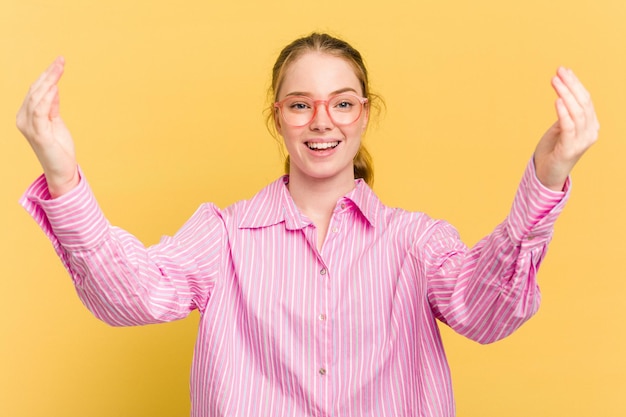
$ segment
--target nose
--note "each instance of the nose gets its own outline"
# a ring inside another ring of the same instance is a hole
[[[319,131],[330,130],[334,127],[334,123],[328,112],[328,106],[327,102],[321,101],[315,103],[316,107],[314,115],[312,120],[310,123],[310,129]]]

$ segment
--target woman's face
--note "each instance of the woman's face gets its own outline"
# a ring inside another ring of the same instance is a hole
[[[354,181],[353,159],[359,148],[362,135],[367,125],[368,115],[368,108],[366,104],[358,119],[349,125],[336,125],[330,117],[323,103],[318,103],[315,116],[307,125],[297,127],[287,124],[279,113],[275,115],[277,129],[283,138],[287,150],[290,156],[290,177],[299,176],[303,179],[312,179],[316,180],[335,179],[343,181]],[[360,82],[351,64],[346,59],[319,52],[307,52],[287,67],[279,91],[278,102],[286,97],[295,95],[308,97],[314,100],[327,100],[338,93],[347,93],[362,97],[363,93]]]

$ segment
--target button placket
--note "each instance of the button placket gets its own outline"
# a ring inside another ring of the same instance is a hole
[[[320,288],[319,297],[315,307],[317,309],[315,318],[319,344],[316,351],[320,353],[317,357],[317,372],[321,389],[326,390],[328,371],[328,364],[332,362],[332,329],[330,326],[328,311],[332,289],[330,288],[333,284],[330,276],[330,272],[326,265],[320,262],[318,271],[320,280],[319,284]]]
[[[341,229],[342,217],[347,205],[346,203],[339,203],[336,207],[332,216],[328,231],[329,235],[327,238],[331,240],[336,238]]]

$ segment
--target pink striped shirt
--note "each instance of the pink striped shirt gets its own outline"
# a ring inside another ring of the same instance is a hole
[[[114,326],[138,325],[181,319],[197,308],[201,316],[191,375],[192,416],[424,416],[451,417],[455,414],[450,375],[436,321],[440,320],[459,333],[481,343],[489,343],[509,335],[536,312],[541,297],[534,277],[553,233],[553,225],[568,196],[569,180],[565,192],[550,192],[537,181],[532,161],[524,174],[509,216],[473,248],[468,250],[450,224],[416,213],[384,206],[365,183],[357,179],[355,189],[338,201],[321,251],[316,250],[316,232],[312,222],[298,211],[285,185],[287,177],[280,178],[253,197],[222,210],[204,203],[174,237],[164,237],[158,244],[146,249],[134,236],[107,223],[84,177],[72,192],[51,200],[43,177],[38,178],[20,201],[44,230],[71,275],[81,300],[97,317]]]

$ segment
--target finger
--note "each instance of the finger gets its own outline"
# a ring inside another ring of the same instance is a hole
[[[64,64],[65,62],[63,57],[57,57],[32,85],[27,96],[30,102],[36,105],[48,91],[51,85],[57,84],[61,77],[64,71]]]
[[[576,98],[580,105],[584,107],[590,103],[590,95],[581,82],[571,69],[561,67],[557,70],[557,74],[559,77],[572,93]]]
[[[577,101],[582,108],[588,121],[597,124],[597,118],[590,93],[586,89],[572,70],[561,67],[557,72],[559,77],[568,88]]]
[[[565,107],[576,126],[583,128],[586,122],[586,112],[576,98],[573,93],[565,84],[559,76],[554,76],[552,83],[553,87],[557,93],[561,102]]]
[[[573,89],[575,95],[586,111],[587,119],[592,125],[592,128],[599,130],[599,123],[593,102],[590,93],[585,89],[584,85],[580,81],[574,72],[570,68],[569,73],[575,82]]]
[[[32,86],[36,88],[48,77],[50,73],[54,71],[57,66],[59,65],[63,66],[64,64],[64,58],[60,56],[56,58],[50,63],[50,64],[39,76]]]
[[[50,87],[58,82],[63,72],[65,61],[63,57],[57,57],[31,86],[17,114],[16,121],[18,129],[28,136],[33,126],[33,121],[34,113],[45,114],[47,118],[50,113],[49,104],[47,109],[40,108],[42,98],[50,92]]]
[[[561,67],[558,71],[559,76],[563,82],[569,89],[572,94],[576,99],[584,111],[586,127],[597,132],[599,128],[599,124],[597,116],[590,93],[585,88],[576,75],[571,69],[566,69]]]
[[[559,127],[562,134],[567,138],[574,137],[576,129],[576,125],[563,99],[559,97],[556,101],[555,105],[558,118]]]
[[[34,109],[33,107],[33,113],[32,124],[35,133],[41,133],[47,130],[50,125],[53,103],[57,100],[58,94],[58,88],[56,85],[52,85]]]
[[[50,120],[57,118],[60,116],[60,102],[59,91],[58,86],[55,85],[53,89],[54,93],[51,101],[49,115]]]

